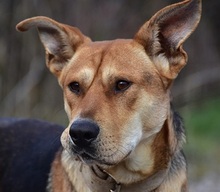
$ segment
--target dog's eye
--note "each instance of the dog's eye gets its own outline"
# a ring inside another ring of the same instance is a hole
[[[80,92],[80,84],[77,82],[73,82],[69,84],[68,87],[70,91],[76,94],[79,94]]]
[[[120,80],[116,82],[115,89],[116,93],[119,92],[120,92],[124,91],[130,87],[131,83],[131,82],[124,80]]]

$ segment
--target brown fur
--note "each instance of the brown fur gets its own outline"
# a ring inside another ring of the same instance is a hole
[[[201,0],[187,0],[167,7],[157,13],[147,22],[142,26],[133,39],[127,40],[119,39],[111,41],[93,42],[77,29],[57,22],[45,17],[36,17],[25,20],[17,25],[17,30],[24,31],[32,27],[37,27],[42,42],[46,51],[47,65],[50,70],[58,79],[59,83],[63,90],[65,107],[70,123],[62,135],[61,140],[64,150],[56,158],[52,166],[48,189],[53,192],[60,191],[71,192],[108,191],[114,188],[118,191],[145,191],[170,192],[187,191],[186,182],[186,168],[185,159],[181,151],[184,140],[184,132],[180,120],[173,112],[170,106],[170,85],[187,62],[187,56],[182,47],[183,43],[195,29],[199,21],[201,13]],[[88,160],[82,156],[73,152],[74,145],[69,136],[70,126],[79,119],[89,119],[96,123],[101,130],[92,145],[93,149],[92,158]],[[125,89],[117,91],[117,81],[127,81],[131,83]],[[80,85],[77,90],[71,91],[70,87],[72,82],[76,82]]]

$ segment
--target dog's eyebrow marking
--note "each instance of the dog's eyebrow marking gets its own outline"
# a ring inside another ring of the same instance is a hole
[[[83,68],[82,71],[79,72],[79,76],[83,79],[82,80],[85,84],[89,84],[93,81],[94,75],[95,73],[93,72],[95,71],[90,68]]]
[[[105,66],[105,67],[102,73],[102,80],[105,85],[107,85],[110,79],[111,81],[112,79],[114,74],[116,74],[117,70],[115,69],[113,65],[108,65],[110,66]]]

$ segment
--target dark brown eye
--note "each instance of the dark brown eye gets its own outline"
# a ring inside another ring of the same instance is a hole
[[[126,90],[130,87],[131,83],[131,82],[124,80],[120,80],[116,82],[115,89],[116,93],[121,92]]]
[[[78,82],[73,82],[68,85],[70,91],[76,94],[79,94],[80,92],[80,86]]]

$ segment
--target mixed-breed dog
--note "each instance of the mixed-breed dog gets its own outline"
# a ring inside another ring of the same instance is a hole
[[[27,19],[17,25],[17,31],[26,31],[33,27],[38,29],[40,39],[46,51],[46,64],[50,71],[56,76],[64,94],[64,106],[69,119],[69,126],[65,129],[58,125],[31,119],[23,119],[1,118],[0,123],[0,192],[103,192],[107,191],[124,192],[187,192],[187,178],[186,163],[182,148],[185,138],[184,128],[181,119],[178,114],[174,112],[170,103],[170,88],[173,81],[187,62],[187,55],[182,46],[184,42],[196,28],[201,16],[201,0],[187,0],[166,7],[158,12],[138,30],[133,39],[118,39],[110,41],[93,42],[90,38],[81,33],[79,29],[60,23],[49,18],[40,16]]]

